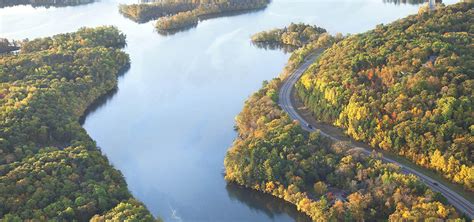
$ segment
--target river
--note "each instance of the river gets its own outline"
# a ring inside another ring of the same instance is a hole
[[[264,30],[284,26],[292,22],[306,22],[326,28],[331,33],[359,33],[370,29],[381,23],[387,23],[417,12],[419,5],[389,3],[382,0],[275,0],[264,10],[247,14],[217,18],[203,21],[196,27],[173,35],[163,36],[154,31],[153,22],[137,24],[121,16],[118,12],[118,4],[128,1],[104,0],[81,6],[53,8],[22,6],[0,8],[0,37],[19,39],[49,36],[60,33],[74,31],[83,26],[115,25],[126,34],[128,44],[125,50],[131,56],[131,69],[119,78],[118,90],[85,118],[84,127],[116,168],[122,171],[133,195],[144,203],[152,213],[168,221],[302,221],[308,220],[293,207],[272,197],[233,185],[227,185],[223,178],[223,159],[236,134],[233,129],[235,116],[239,113],[249,95],[260,88],[262,81],[275,77],[283,68],[289,56],[282,51],[258,49],[249,42],[251,34]]]

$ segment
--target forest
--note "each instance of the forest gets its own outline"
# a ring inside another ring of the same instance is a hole
[[[321,48],[326,50],[323,54],[307,72],[298,85],[298,90],[301,95],[301,87],[314,86],[314,82],[304,85],[309,79],[313,81],[321,72],[322,62],[330,59],[333,64],[323,63],[334,70],[345,63],[336,63],[340,58],[329,53],[336,53],[336,48],[348,45],[351,40],[362,35],[344,37],[332,38],[324,43],[313,40],[295,51],[291,56],[288,63],[280,77],[264,82],[262,88],[247,100],[242,111],[236,118],[237,137],[225,156],[225,178],[228,182],[237,184],[273,195],[295,205],[299,211],[303,212],[316,221],[374,221],[379,220],[402,221],[444,220],[464,221],[468,219],[457,212],[440,193],[434,192],[415,176],[402,173],[397,165],[381,162],[381,154],[374,151],[371,155],[364,155],[361,151],[342,142],[335,142],[320,135],[318,131],[310,133],[303,130],[297,121],[292,121],[289,117],[278,105],[278,91],[283,81],[304,59],[308,55]],[[444,9],[463,18],[462,9],[473,8],[463,4]],[[338,77],[335,72],[328,72],[320,81]],[[335,98],[326,93],[316,99]],[[386,33],[398,30],[386,25]],[[317,109],[316,101],[312,101],[311,109]],[[366,113],[360,120],[366,120],[371,114]],[[378,40],[377,45],[383,45],[385,41]],[[401,58],[398,53],[390,59]],[[434,15],[422,14],[423,18]],[[349,95],[358,95],[354,90]],[[422,28],[412,27],[419,32]],[[410,24],[403,27],[410,30]],[[353,76],[353,81],[359,80]],[[344,51],[341,56],[348,53]]]
[[[95,28],[82,28],[75,32],[23,42],[18,54],[0,54],[0,221],[23,221],[28,220],[49,221],[81,221],[130,220],[151,221],[155,220],[146,207],[131,196],[121,172],[113,168],[107,159],[81,126],[78,121],[88,106],[98,98],[117,86],[117,76],[129,67],[129,56],[121,50],[126,44],[126,37],[115,27],[106,26]]]
[[[417,15],[410,16],[387,25],[379,25],[373,30],[360,34],[351,36],[329,48],[301,79],[296,86],[299,97],[312,112],[317,120],[343,128],[353,139],[366,142],[376,148],[392,152],[407,158],[418,165],[434,171],[451,181],[463,185],[468,191],[474,191],[474,114],[473,110],[474,69],[472,61],[474,57],[473,42],[474,3],[464,2],[437,9],[433,12],[420,11]]]
[[[282,82],[279,77],[269,82],[264,82],[262,88],[247,100],[242,111],[236,118],[237,138],[227,153],[225,159],[225,178],[228,182],[237,184],[273,195],[295,205],[299,211],[303,212],[316,221],[373,221],[378,220],[405,221],[462,219],[453,207],[446,204],[446,200],[441,195],[430,190],[414,176],[401,173],[398,166],[391,164],[384,164],[376,153],[367,156],[343,143],[334,143],[315,132],[309,133],[302,130],[298,122],[292,120],[277,105],[278,89]]]
[[[162,1],[150,3],[130,4],[120,4],[119,9],[120,13],[126,17],[136,22],[141,23],[147,22],[167,15],[172,15],[176,14],[180,12],[184,12],[189,11],[195,9],[198,5],[200,1],[182,0],[168,0],[166,1]]]
[[[158,19],[155,25],[158,31],[168,31],[177,30],[197,25],[198,21],[203,19],[225,15],[229,13],[243,12],[265,8],[269,4],[270,0],[167,0],[154,3],[148,3],[125,5],[123,4],[119,6],[120,12],[125,16],[137,22],[146,22],[154,19]]]
[[[0,8],[7,7],[9,7],[19,5],[30,5],[34,7],[59,7],[72,6],[86,4],[91,3],[97,1],[95,0],[0,0]]]
[[[263,31],[255,34],[251,37],[252,43],[277,44],[288,45],[296,47],[301,47],[311,42],[318,40],[322,34],[328,35],[326,30],[317,26],[313,26],[302,23],[297,24],[292,23],[287,27],[279,29],[274,29],[267,31]]]
[[[333,35],[327,33],[325,29],[317,26],[301,23],[296,24],[292,22],[289,26],[279,29],[274,29],[257,33],[251,36],[252,44],[260,48],[267,49],[277,49],[282,50],[285,52],[292,52],[287,65],[285,67],[280,77],[284,78],[295,68],[309,55],[318,51],[323,50],[344,39],[346,36],[340,33]]]

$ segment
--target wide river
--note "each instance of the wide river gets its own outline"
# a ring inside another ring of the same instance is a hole
[[[358,33],[374,28],[377,24],[390,22],[418,11],[419,5],[401,4],[379,0],[275,0],[264,10],[247,14],[212,19],[201,22],[197,27],[171,36],[162,36],[154,31],[153,22],[137,24],[121,16],[118,12],[118,3],[136,3],[136,1],[103,0],[92,4],[72,7],[54,8],[19,6],[0,9],[0,37],[19,39],[50,36],[55,34],[74,31],[83,26],[114,25],[126,34],[128,45],[125,49],[131,58],[131,69],[119,78],[118,91],[85,118],[84,127],[116,168],[122,171],[133,195],[144,203],[153,214],[169,221],[307,221],[306,217],[297,212],[295,208],[276,199],[253,191],[226,184],[223,178],[223,159],[236,134],[233,129],[234,119],[250,94],[260,88],[262,81],[276,77],[284,66],[289,56],[281,51],[260,49],[253,46],[249,39],[252,34],[264,30],[284,26],[292,22],[306,22],[326,28],[331,33]]]

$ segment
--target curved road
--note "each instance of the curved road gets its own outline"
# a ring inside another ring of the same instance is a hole
[[[297,82],[302,75],[321,53],[309,55],[302,64],[292,73],[288,77],[284,82],[279,93],[279,106],[289,114],[290,118],[298,121],[303,129],[310,132],[317,130],[316,126],[308,127],[308,122],[297,112],[292,103],[292,91],[296,82]],[[446,197],[450,204],[451,204],[461,212],[466,214],[469,218],[474,218],[474,205],[469,201],[451,189],[437,182],[432,178],[405,165],[397,162],[396,161],[386,157],[382,157],[382,160],[386,162],[393,163],[401,167],[403,173],[416,175],[423,182],[433,190],[439,192]],[[350,141],[349,145],[360,150],[370,156],[372,149],[358,146]],[[320,130],[320,134],[333,140],[340,141],[337,137],[322,129],[317,129]]]

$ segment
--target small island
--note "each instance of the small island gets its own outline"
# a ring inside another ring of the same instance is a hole
[[[125,16],[136,22],[140,23],[147,22],[154,19],[158,19],[155,26],[159,32],[172,32],[178,30],[187,29],[185,28],[196,26],[200,20],[236,13],[242,13],[265,8],[270,2],[270,0],[229,0],[191,1],[183,0],[173,1],[161,1],[153,3],[148,3],[125,5],[120,5],[119,8],[120,12]]]

